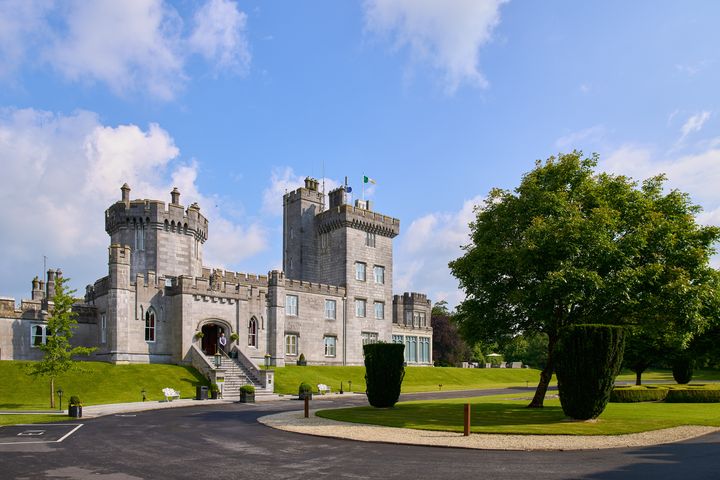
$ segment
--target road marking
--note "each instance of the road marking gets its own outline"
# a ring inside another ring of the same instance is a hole
[[[135,417],[138,415],[132,414],[117,414],[116,417]]]
[[[37,436],[45,434],[45,430],[26,430],[26,431],[18,433],[17,436]]]
[[[58,439],[52,440],[17,441],[11,442],[0,442],[0,445],[39,444],[40,443],[61,443],[85,424],[64,424],[29,424],[9,425],[2,427],[5,429],[0,429],[0,434],[8,428],[21,427],[74,427],[68,432]],[[48,429],[27,429],[15,435],[16,437],[39,436],[52,437],[52,428]],[[67,428],[62,428],[61,432],[65,430]]]

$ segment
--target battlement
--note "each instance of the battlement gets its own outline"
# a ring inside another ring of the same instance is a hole
[[[250,273],[238,272],[223,271],[219,269],[211,270],[210,268],[204,267],[202,270],[202,278],[206,279],[209,281],[214,274],[220,276],[215,279],[223,282],[241,285],[247,285],[268,286],[268,276]]]
[[[401,303],[405,305],[410,305],[419,304],[425,306],[430,304],[426,294],[414,292],[405,292],[401,295],[393,295],[393,303],[396,304]]]
[[[343,204],[323,212],[317,216],[318,224],[318,229],[320,233],[325,233],[339,228],[348,227],[366,231],[393,238],[399,234],[400,230],[400,220],[395,218],[371,211],[366,209]]]
[[[338,286],[319,283],[308,282],[299,280],[293,280],[289,279],[285,281],[285,287],[287,291],[324,294],[336,296],[346,296],[346,289]]]
[[[124,228],[135,228],[139,225],[143,225],[147,228],[152,228],[169,231],[186,235],[192,235],[204,242],[208,237],[208,220],[200,212],[200,207],[195,203],[186,209],[178,203],[180,194],[176,187],[171,193],[173,201],[169,204],[158,200],[139,199],[129,200],[129,188],[126,183],[123,187],[123,199],[110,206],[105,213],[105,230],[110,235]]]
[[[283,197],[284,204],[287,205],[301,200],[305,200],[321,204],[325,201],[324,200],[322,192],[317,191],[317,189],[313,190],[306,188],[302,187],[293,191],[286,193]]]

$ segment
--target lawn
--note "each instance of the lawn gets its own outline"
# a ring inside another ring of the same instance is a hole
[[[461,390],[499,388],[514,386],[536,385],[539,380],[539,371],[534,369],[480,369],[407,367],[401,390],[405,393],[444,390]],[[350,390],[349,381],[352,381],[352,392],[365,392],[365,366],[348,366],[344,367],[332,366],[287,366],[275,369],[275,393],[288,394],[297,394],[300,383],[306,382],[312,385],[315,391],[320,383],[329,385],[333,392],[339,392],[342,381],[345,392]]]
[[[141,390],[145,390],[147,400],[163,400],[162,388],[171,387],[179,391],[183,398],[192,398],[195,394],[195,386],[199,384],[207,385],[207,380],[194,369],[190,367],[160,364],[142,365],[114,365],[102,362],[80,362],[82,371],[64,374],[56,380],[55,391],[61,386],[64,392],[63,405],[64,409],[71,395],[78,395],[84,405],[135,402],[142,401]],[[0,410],[40,410],[49,408],[49,379],[41,377],[33,377],[26,374],[27,365],[32,362],[10,361],[0,361],[0,384],[2,388],[0,395]]]
[[[341,421],[426,430],[463,432],[463,404],[471,403],[472,433],[532,434],[603,435],[627,434],[684,425],[720,426],[720,409],[717,404],[611,403],[597,420],[585,422],[568,420],[563,413],[558,399],[547,398],[543,409],[528,409],[529,397],[521,395],[503,395],[435,401],[418,401],[398,403],[394,408],[380,409],[365,407],[319,411],[318,416]]]
[[[642,378],[643,384],[661,381],[675,382],[674,381],[671,370],[652,369],[643,373]],[[720,381],[720,370],[695,370],[692,381],[695,383],[706,381]],[[634,385],[636,378],[635,373],[629,370],[623,370],[616,379],[616,381],[632,382]]]
[[[0,415],[0,426],[24,424],[35,424],[39,423],[48,424],[69,421],[76,421],[79,419],[70,417],[66,415],[36,414],[29,415],[19,414],[13,415]]]

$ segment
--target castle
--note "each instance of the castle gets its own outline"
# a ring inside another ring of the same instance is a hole
[[[362,345],[369,342],[397,342],[406,344],[405,357],[408,365],[432,365],[432,330],[430,326],[431,305],[425,294],[409,293],[393,296],[393,238],[399,234],[399,220],[373,211],[370,201],[356,200],[354,207],[348,203],[346,186],[330,191],[328,209],[315,179],[307,178],[303,187],[284,195],[283,234],[283,270],[261,275],[212,270],[202,265],[204,243],[208,240],[208,222],[195,202],[187,208],[180,204],[180,191],[173,189],[169,205],[157,200],[131,199],[128,184],[121,187],[121,199],[105,211],[105,228],[110,238],[108,274],[87,287],[83,301],[74,306],[79,321],[72,343],[98,347],[91,359],[117,363],[163,363],[192,364],[214,380],[236,368],[245,380],[268,387],[271,380],[261,367],[294,364],[302,354],[309,365],[358,365],[363,363]],[[45,321],[52,306],[56,277],[63,273],[50,269],[45,281],[33,279],[31,298],[17,306],[14,299],[0,298],[0,359],[41,359],[38,347],[48,336]],[[221,332],[229,339],[226,349],[232,358],[222,358],[223,366],[212,362]]]

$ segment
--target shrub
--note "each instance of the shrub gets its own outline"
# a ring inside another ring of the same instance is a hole
[[[694,363],[691,358],[684,356],[680,356],[674,359],[672,367],[672,371],[673,377],[678,384],[688,384],[692,379],[694,367]]]
[[[230,340],[234,342],[237,342],[239,339],[240,338],[238,333],[232,333],[230,336]]]
[[[612,390],[609,401],[615,403],[624,403],[647,402],[660,401],[664,400],[668,393],[668,389],[664,388],[650,387],[646,388],[624,387],[619,387]]]
[[[240,388],[240,393],[250,394],[254,394],[255,392],[255,387],[252,385],[242,385]]]
[[[78,396],[73,395],[73,396],[70,397],[69,404],[71,406],[81,406],[81,402]]]
[[[304,382],[299,385],[298,393],[299,397],[301,400],[307,397],[311,399],[312,397],[312,386],[308,383]]]
[[[398,400],[405,372],[404,365],[404,344],[377,343],[364,345],[366,390],[370,405],[378,408],[387,407],[392,407]]]
[[[606,325],[571,325],[562,330],[556,350],[556,371],[561,404],[564,412],[567,416],[575,419],[584,420],[595,418],[603,412],[609,400],[614,384],[614,380],[619,371],[622,361],[624,345],[624,331],[622,327]]]
[[[209,388],[210,392],[214,393],[218,393],[220,391],[219,387],[217,383],[212,383]]]
[[[716,403],[720,402],[720,390],[716,389],[670,389],[665,400],[667,403]]]
[[[306,359],[303,353],[301,353],[296,362],[297,366],[307,366]]]

